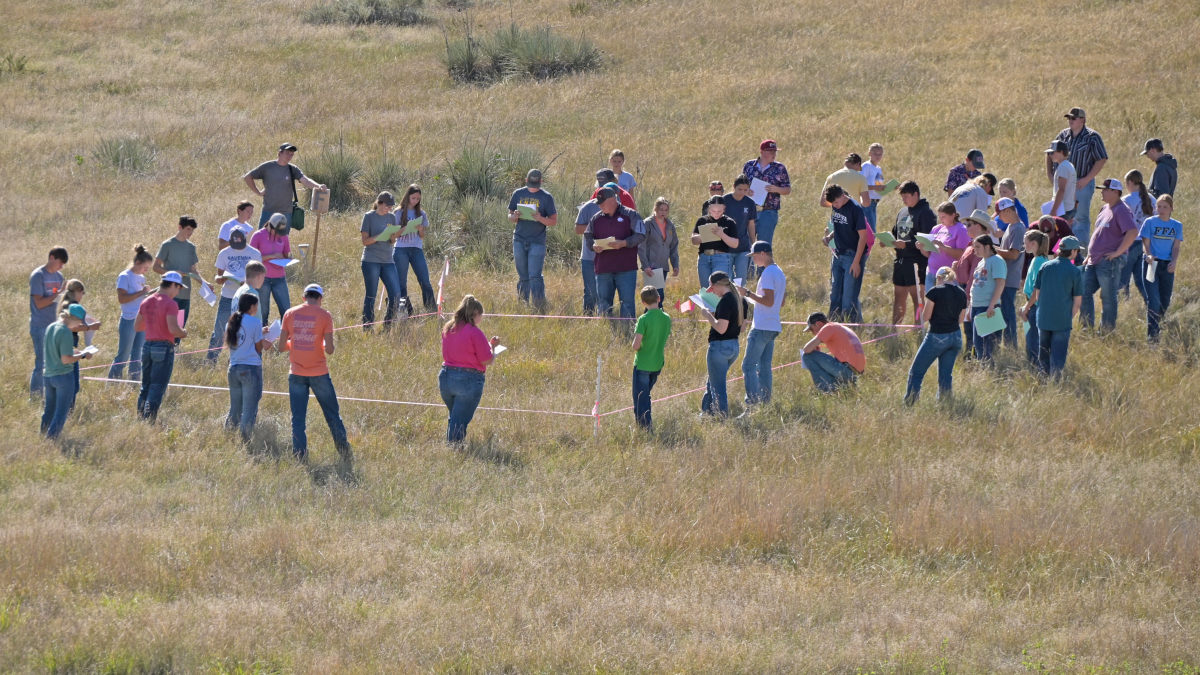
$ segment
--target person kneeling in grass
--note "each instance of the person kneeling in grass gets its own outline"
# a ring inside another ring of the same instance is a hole
[[[823,393],[834,393],[844,386],[854,384],[865,369],[865,355],[861,341],[853,331],[840,323],[829,322],[824,313],[814,312],[808,316],[806,331],[815,335],[803,348],[802,367],[809,371],[817,388]],[[828,346],[830,355],[819,351],[822,342]]]
[[[449,444],[458,445],[463,443],[469,425],[482,397],[487,366],[493,362],[495,349],[500,345],[500,339],[494,335],[490,341],[479,327],[484,314],[482,304],[472,295],[468,294],[463,297],[452,319],[443,326],[442,335],[443,366],[438,377],[440,393],[449,413],[446,438]]]
[[[661,308],[661,303],[658,289],[648,285],[641,290],[640,297],[646,311],[637,319],[632,347],[635,352],[632,388],[635,419],[638,425],[648,431],[652,429],[651,392],[664,365],[664,348],[671,331],[671,319]]]
[[[80,304],[71,304],[60,312],[57,321],[46,328],[43,349],[45,361],[43,376],[44,390],[44,410],[41,421],[41,433],[50,439],[56,439],[65,425],[76,393],[75,364],[82,359],[90,358],[91,354],[78,352],[74,348],[73,331],[85,324],[86,311]]]
[[[262,352],[270,346],[270,341],[264,338],[262,324],[257,316],[259,301],[257,295],[246,293],[239,298],[236,310],[229,318],[224,333],[225,342],[230,350],[230,363],[228,371],[228,380],[230,395],[230,410],[226,422],[227,428],[240,427],[241,435],[244,442],[249,440],[255,425],[263,389]]]
[[[1072,258],[1080,248],[1080,241],[1074,236],[1067,236],[1060,241],[1056,259],[1043,264],[1037,273],[1032,294],[1022,311],[1022,315],[1027,317],[1032,307],[1036,307],[1036,319],[1039,335],[1038,365],[1041,373],[1056,377],[1064,371],[1074,317],[1079,314],[1082,302],[1083,280],[1082,272],[1073,262]]]

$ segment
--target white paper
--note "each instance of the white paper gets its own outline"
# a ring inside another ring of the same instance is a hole
[[[1049,215],[1050,210],[1053,204],[1053,200],[1044,203],[1041,207],[1041,211],[1042,215]],[[1058,211],[1053,215],[1059,216],[1063,216],[1065,213],[1065,205],[1060,203]]]
[[[1154,282],[1156,274],[1156,268],[1159,260],[1152,260],[1146,268],[1146,275],[1145,277],[1146,281]]]
[[[277,266],[285,268],[300,262],[298,259],[280,258],[282,259],[274,259],[266,261]]]
[[[203,300],[207,302],[211,306],[215,306],[217,303],[217,297],[210,286],[205,282],[201,282],[200,289],[200,294]]]
[[[84,332],[85,345],[88,346],[92,345],[93,339],[96,332],[95,330],[89,330]],[[88,313],[85,317],[85,322],[89,325],[96,323],[96,319]]]
[[[492,353],[494,357],[506,351],[507,351],[507,347],[502,345],[498,345],[493,348]]]
[[[269,327],[265,339],[274,342],[278,339],[281,333],[282,326],[281,325],[281,321],[277,318]]]
[[[79,351],[80,355],[86,354],[95,354],[100,350],[95,346],[89,345]]]
[[[710,313],[715,310],[713,307],[709,306],[699,294],[695,295],[689,296],[689,299],[695,306],[707,309]]]
[[[735,278],[733,281],[735,285],[740,287],[743,286],[744,279],[740,278]]]
[[[644,280],[646,285],[650,285],[656,289],[665,289],[665,269],[656,268],[652,268],[653,275],[651,276],[644,275]]]
[[[751,183],[752,199],[757,206],[762,206],[768,194],[766,189],[769,184],[757,178],[752,178]]]

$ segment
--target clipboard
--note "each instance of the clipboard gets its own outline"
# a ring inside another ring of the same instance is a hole
[[[525,204],[518,204],[516,208],[520,215],[518,219],[529,220],[535,220],[535,216],[538,212],[534,206]]]
[[[925,234],[918,233],[914,235],[916,240],[922,243],[925,250],[931,252],[937,252],[934,238]]]
[[[400,233],[402,237],[405,236],[418,233],[419,226],[424,222],[419,218],[408,221],[406,225]]]
[[[877,240],[880,245],[889,247],[893,247],[896,241],[890,232],[884,231],[876,233]]]
[[[886,196],[899,187],[900,183],[897,179],[892,179],[885,183],[883,188],[879,193],[881,198]]]
[[[719,225],[715,223],[710,223],[698,227],[701,243],[705,243],[720,242],[724,240],[717,234],[715,230],[719,229]]]
[[[375,237],[376,241],[375,243],[384,243],[388,242],[393,234],[397,233],[401,229],[399,225],[389,225]],[[275,262],[273,260],[269,262]]]

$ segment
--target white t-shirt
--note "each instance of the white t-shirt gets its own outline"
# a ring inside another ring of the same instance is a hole
[[[868,185],[874,185],[879,183],[883,183],[883,173],[881,169],[869,161],[862,163],[862,168],[860,172],[864,177]],[[872,190],[869,193],[870,198],[874,200],[881,199],[881,195]]]
[[[215,267],[226,271],[227,275],[235,278],[242,283],[245,279],[245,265],[251,261],[262,261],[261,253],[253,247],[247,246],[240,251],[227,247],[221,250],[216,257]],[[221,293],[222,298],[233,298],[240,284],[232,282],[227,282],[222,286]]]
[[[771,307],[756,302],[753,314],[752,329],[782,332],[780,310],[786,289],[786,278],[781,269],[776,264],[772,264],[761,272],[756,292],[760,297],[766,289],[774,290],[774,299]]]
[[[624,171],[617,177],[617,182],[618,186],[627,191],[631,191],[638,185],[634,177],[630,172]]]
[[[133,273],[132,270],[127,269],[118,275],[116,285],[117,289],[125,291],[127,293],[136,293],[142,291],[145,286],[145,280],[143,275]],[[146,296],[142,296],[133,301],[121,304],[121,313],[122,319],[131,320],[135,319],[141,304]]]
[[[1077,173],[1075,168],[1069,161],[1065,160],[1056,168],[1052,182],[1051,197],[1051,202],[1053,202],[1054,195],[1058,189],[1059,177],[1066,177],[1067,181],[1063,193],[1062,206],[1065,212],[1075,209],[1076,199],[1076,195]]]
[[[253,235],[255,228],[248,223],[241,223],[235,218],[223,223],[220,228],[218,236],[220,241],[228,242],[230,234],[235,228],[243,231],[246,235],[248,241],[251,235]]]

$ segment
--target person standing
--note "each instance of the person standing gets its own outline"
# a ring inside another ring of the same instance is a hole
[[[953,203],[946,201],[939,205],[937,210],[938,224],[931,231],[935,250],[929,251],[919,240],[916,247],[928,257],[928,267],[937,270],[945,266],[953,267],[965,251],[970,249],[972,238],[966,225],[959,220],[959,215]],[[925,285],[926,294],[932,289],[936,282],[936,278],[927,274]],[[958,280],[962,284],[968,271]]]
[[[819,201],[819,206],[823,208],[830,206],[830,202],[824,196],[825,189],[832,185],[838,185],[862,206],[865,215],[865,211],[872,203],[867,181],[864,177],[862,171],[862,158],[856,153],[850,153],[845,159],[843,168],[829,175],[826,179]]]
[[[595,265],[599,314],[612,316],[614,294],[620,294],[620,317],[628,319],[634,319],[634,298],[638,265],[638,247],[646,238],[645,223],[637,213],[618,203],[615,191],[607,187],[600,189],[596,196],[599,208],[585,229],[583,242],[596,253]],[[605,245],[597,241],[612,238],[612,242]]]
[[[595,266],[595,259],[596,253],[584,240],[581,247],[580,263],[583,286],[583,310],[585,315],[592,316],[596,313],[597,296]],[[582,237],[592,217],[600,210],[595,197],[579,205],[575,226],[575,234]]]
[[[545,304],[545,292],[543,270],[546,253],[546,228],[557,225],[557,213],[553,196],[541,188],[543,177],[541,170],[532,169],[527,174],[525,187],[518,189],[512,193],[508,206],[510,222],[516,224],[513,241],[514,259],[519,278],[517,289],[519,297],[527,303],[531,301],[540,310]],[[519,205],[534,207],[532,218],[518,210]]]
[[[633,174],[623,170],[625,162],[625,154],[619,149],[613,149],[609,156],[609,163],[615,177],[615,181],[621,189],[631,193],[638,184]]]
[[[1140,232],[1145,221],[1155,214],[1155,199],[1151,196],[1140,171],[1132,170],[1125,175],[1124,182],[1127,193],[1121,200],[1130,210],[1134,217],[1134,225]],[[1136,239],[1129,249],[1126,263],[1121,272],[1119,290],[1123,291],[1125,300],[1129,298],[1129,287],[1131,280],[1145,302],[1144,278],[1142,274],[1143,248]]]
[[[997,255],[996,244],[990,235],[980,235],[972,242],[972,248],[979,261],[974,270],[970,296],[971,302],[971,313],[970,318],[973,325],[977,316],[986,314],[989,319],[993,317],[1005,288],[1008,267],[1003,259]],[[982,336],[975,330],[973,339],[975,356],[982,361],[989,363],[993,361],[993,355],[1000,342],[1001,330]]]
[[[1029,363],[1036,367],[1038,363],[1039,335],[1036,319],[1037,313],[1036,304],[1029,301],[1033,296],[1037,276],[1041,267],[1049,261],[1050,251],[1048,235],[1040,230],[1029,230],[1025,236],[1025,248],[1027,257],[1032,259],[1024,284],[1024,293],[1028,301],[1020,312],[1021,318],[1028,322],[1028,328],[1025,334],[1026,357]]]
[[[117,298],[121,308],[121,317],[118,329],[118,347],[116,357],[107,375],[108,379],[121,379],[124,373],[125,363],[129,364],[130,379],[139,381],[141,374],[141,353],[145,338],[145,333],[134,330],[139,308],[143,300],[151,291],[145,282],[145,275],[153,262],[153,258],[142,245],[138,244],[133,247],[134,255],[130,266],[118,276],[116,284]]]
[[[1082,324],[1087,327],[1095,327],[1094,293],[1099,289],[1103,306],[1101,328],[1106,331],[1115,329],[1118,313],[1118,290],[1121,271],[1125,264],[1129,248],[1137,238],[1138,233],[1132,212],[1121,200],[1123,185],[1119,179],[1111,178],[1103,181],[1101,195],[1104,205],[1096,219],[1096,226],[1087,250],[1083,268],[1083,298],[1080,316]]]
[[[1016,297],[1023,278],[1022,273],[1025,267],[1025,234],[1028,228],[1021,222],[1014,200],[1005,197],[998,200],[996,204],[996,214],[1006,226],[1003,233],[998,254],[1005,262],[1007,267],[1005,283],[1000,302],[1001,312],[1006,324],[1003,334],[1003,341],[1014,349],[1018,349],[1018,337],[1019,327],[1016,306]]]
[[[304,303],[288,310],[283,317],[281,332],[274,346],[277,351],[289,353],[290,367],[288,379],[292,429],[293,454],[302,462],[308,461],[306,426],[306,418],[310,393],[315,397],[322,411],[342,463],[348,466],[352,461],[352,451],[340,413],[337,395],[329,374],[327,355],[333,355],[335,348],[332,316],[322,308],[324,291],[318,284],[309,284],[304,290]]]
[[[981,170],[986,167],[982,150],[972,149],[968,153],[964,162],[951,168],[949,172],[943,189],[948,196],[953,194],[960,186],[981,175]]]
[[[879,143],[872,143],[868,150],[869,159],[861,164],[860,172],[863,176],[869,188],[869,203],[864,206],[864,214],[873,231],[878,231],[877,206],[881,198],[880,190],[884,189],[884,178],[881,166],[885,148]]]
[[[1060,240],[1057,257],[1041,266],[1034,283],[1034,291],[1022,311],[1028,316],[1031,308],[1035,307],[1039,338],[1038,367],[1043,374],[1058,378],[1065,368],[1074,316],[1080,312],[1083,284],[1082,273],[1071,259],[1080,247],[1078,239],[1072,235]]]
[[[1108,156],[1101,136],[1086,125],[1086,113],[1082,108],[1072,107],[1064,116],[1068,121],[1069,126],[1058,134],[1056,140],[1065,142],[1068,147],[1068,158],[1078,174],[1075,193],[1076,209],[1074,216],[1074,234],[1080,242],[1090,242],[1091,224],[1090,207],[1096,187],[1095,181],[1106,163]],[[1056,176],[1054,163],[1048,154],[1047,159],[1047,174],[1054,185]]]
[[[1178,172],[1177,160],[1169,153],[1165,153],[1162,140],[1155,138],[1146,141],[1142,154],[1155,163],[1155,167],[1149,188],[1150,194],[1156,199],[1164,194],[1173,196],[1177,184]]]
[[[44,374],[45,366],[44,353],[45,335],[47,328],[58,320],[58,310],[55,302],[59,293],[64,289],[65,280],[61,272],[69,257],[66,248],[56,246],[50,249],[46,263],[32,271],[29,279],[30,297],[30,336],[34,346],[35,364],[30,377],[29,386],[31,396],[42,396],[44,389]]]
[[[922,196],[918,184],[912,181],[907,181],[898,188],[904,206],[897,214],[891,233],[894,239],[895,257],[892,273],[894,292],[892,318],[893,325],[901,323],[907,311],[907,301],[910,297],[916,313],[920,303],[918,285],[925,286],[929,253],[923,252],[917,245],[916,234],[930,235],[938,223],[938,218]]]
[[[921,322],[928,322],[928,329],[910,367],[905,398],[906,405],[913,405],[918,401],[925,375],[934,362],[938,362],[938,400],[951,395],[954,365],[962,348],[962,334],[959,327],[966,319],[968,305],[966,293],[955,283],[955,273],[950,267],[941,267],[936,274],[936,285],[926,296]]]
[[[142,384],[137,402],[138,419],[154,423],[172,377],[176,342],[187,337],[187,332],[178,322],[180,308],[175,298],[183,288],[183,278],[176,270],[163,273],[159,289],[144,300],[139,308],[134,327],[135,331],[146,333],[141,355]]]
[[[707,216],[708,214],[709,201],[712,197],[724,195],[724,190],[723,183],[718,180],[712,180],[708,186],[709,196],[702,204],[701,216]]]
[[[73,333],[85,326],[86,311],[80,304],[72,304],[61,310],[57,320],[45,329],[43,349],[45,360],[43,377],[44,387],[44,409],[41,421],[41,433],[49,439],[56,439],[64,428],[77,392],[78,383],[74,373],[80,360],[90,358],[91,354],[75,351]]]
[[[1173,197],[1165,193],[1157,197],[1157,214],[1143,223],[1140,235],[1142,239],[1141,244],[1144,248],[1143,267],[1139,272],[1143,279],[1147,310],[1148,337],[1151,343],[1158,343],[1161,321],[1171,302],[1175,275],[1183,236],[1181,223],[1171,217],[1173,210]]]
[[[487,366],[493,362],[495,348],[500,345],[500,339],[494,336],[489,340],[479,327],[484,315],[483,305],[473,296],[468,294],[464,296],[453,317],[443,326],[442,333],[443,364],[438,377],[440,394],[449,412],[446,439],[449,444],[458,445],[463,443],[469,425],[482,397]]]
[[[859,300],[869,229],[861,206],[850,198],[849,194],[838,183],[826,186],[821,201],[831,207],[831,222],[833,229],[824,236],[823,243],[827,246],[832,239],[835,245],[831,268],[830,316],[856,322],[861,320],[861,307]]]
[[[672,270],[671,277],[678,277],[680,270],[680,261],[678,248],[679,242],[675,226],[669,217],[670,203],[662,196],[655,201],[654,215],[642,222],[647,235],[638,248],[639,263],[643,271],[645,283],[652,287],[665,285],[665,278],[653,278],[657,275],[665,275],[668,268]],[[661,309],[665,294],[664,288],[656,288],[659,299],[657,307]]]
[[[713,272],[722,271],[729,275],[734,273],[734,257],[733,250],[737,249],[738,242],[736,221],[725,215],[725,204],[723,196],[714,196],[708,200],[708,214],[698,219],[695,224],[691,238],[692,243],[699,246],[697,265],[700,286],[705,288]],[[701,228],[705,228],[707,232],[716,234],[717,240],[704,242]]]
[[[245,266],[245,282],[237,289],[231,302],[231,306],[236,306],[243,295],[252,295],[258,299],[257,315],[261,323],[264,319],[262,300],[259,291],[263,285],[265,278],[265,267],[261,262],[251,261]]]
[[[997,182],[995,176],[988,172],[968,181],[954,191],[949,199],[955,206],[959,214],[970,214],[976,211],[987,212],[992,202],[992,193]]]
[[[966,245],[958,259],[951,263],[951,269],[955,271],[957,283],[965,289],[970,289],[974,279],[974,272],[981,259],[972,244],[979,236],[989,236],[994,244],[999,245],[999,238],[991,233],[991,223],[986,213],[979,211],[967,216],[963,221],[968,236]],[[974,342],[974,325],[969,315],[968,320],[963,323],[965,353],[964,358],[976,357]]]
[[[701,402],[701,415],[727,417],[729,413],[727,390],[727,375],[739,352],[739,339],[747,310],[744,301],[726,272],[718,271],[712,273],[707,291],[718,297],[718,303],[712,312],[703,306],[699,307],[701,315],[710,326],[706,359],[708,375],[706,390]]]
[[[596,175],[596,190],[605,187],[610,187],[617,195],[620,203],[626,207],[636,211],[636,202],[632,194],[623,188],[618,184],[616,176],[611,169],[600,169]],[[593,198],[595,197],[595,193],[593,193]]]
[[[751,180],[756,178],[767,183],[766,195],[757,215],[756,224],[757,239],[773,243],[773,238],[778,222],[778,216],[781,205],[781,197],[789,195],[791,191],[790,181],[786,166],[776,160],[778,148],[775,140],[767,139],[760,143],[760,156],[745,163],[741,173]],[[757,196],[751,190],[751,196]]]
[[[768,403],[772,397],[773,383],[772,367],[774,343],[782,331],[781,310],[785,298],[787,281],[780,267],[773,260],[772,244],[764,241],[756,241],[751,248],[756,268],[761,269],[756,292],[751,292],[744,287],[738,286],[739,293],[755,305],[742,368],[746,392],[745,403],[747,407],[763,403]]]
[[[248,200],[243,200],[237,204],[236,217],[227,221],[220,226],[218,234],[218,251],[228,247],[230,235],[234,230],[241,230],[248,241],[252,236],[256,228],[250,224],[254,210],[254,204]]]
[[[215,264],[218,273],[213,282],[220,286],[220,297],[206,360],[209,365],[216,365],[230,316],[234,312],[233,298],[246,275],[245,268],[251,262],[261,262],[261,254],[255,249],[247,245],[247,234],[240,229],[234,229],[229,236],[229,245],[218,252]]]
[[[289,221],[281,214],[276,213],[271,215],[265,228],[258,230],[251,238],[250,245],[260,252],[265,271],[263,286],[260,293],[260,315],[265,326],[269,321],[271,301],[274,300],[281,316],[291,308],[290,295],[287,283],[286,268],[271,262],[272,260],[285,261],[291,259],[290,240],[289,236],[290,228]]]
[[[177,234],[163,242],[156,253],[152,269],[156,274],[163,275],[171,271],[179,272],[182,280],[182,286],[177,295],[172,296],[177,305],[184,313],[184,326],[190,314],[190,287],[193,276],[203,279],[198,270],[199,261],[195,246],[190,240],[197,228],[197,221],[191,215],[184,215],[179,217]]]
[[[374,210],[364,213],[360,228],[360,233],[363,250],[360,264],[365,286],[362,317],[364,331],[372,331],[375,315],[375,306],[379,283],[381,279],[387,292],[388,299],[384,322],[384,331],[390,330],[399,302],[403,295],[395,261],[393,257],[393,247],[399,235],[398,230],[380,239],[387,228],[398,225],[396,216],[392,212],[396,200],[387,190],[378,194]]]
[[[423,241],[429,226],[429,220],[421,205],[422,197],[420,186],[414,183],[409,186],[401,202],[401,207],[397,214],[397,222],[402,227],[415,220],[420,220],[416,232],[399,236],[396,240],[393,255],[399,282],[400,293],[411,316],[412,305],[408,295],[408,270],[410,266],[420,288],[425,312],[430,313],[437,311],[436,295],[431,285],[428,266],[423,247]]]
[[[855,384],[859,375],[865,372],[865,355],[861,341],[851,329],[839,323],[829,321],[824,313],[814,312],[807,319],[805,331],[815,335],[804,347],[801,359],[802,367],[810,372],[815,386],[820,392],[828,394],[835,393],[843,387]],[[830,353],[820,352],[821,343],[827,345]]]
[[[750,246],[757,239],[756,222],[758,210],[749,194],[750,190],[750,179],[741,174],[734,182],[734,190],[723,197],[725,205],[725,215],[734,220],[737,225],[738,246],[731,251],[733,257],[731,275],[737,279],[746,279],[750,267],[751,257]]]
[[[1056,217],[1060,216],[1073,223],[1076,210],[1076,194],[1078,181],[1076,169],[1068,158],[1070,153],[1069,145],[1064,141],[1055,139],[1045,152],[1049,162],[1053,163],[1055,168],[1051,177],[1052,187],[1052,194],[1051,205],[1047,215]]]
[[[997,184],[995,190],[999,199],[1009,198],[1014,203],[1018,217],[1024,226],[1029,229],[1029,218],[1027,209],[1020,201],[1017,197],[1016,184],[1014,179],[1010,178],[1003,178]],[[993,221],[997,229],[1002,233],[1007,226],[998,215],[994,216]]]
[[[74,304],[81,304],[86,291],[85,285],[79,279],[71,279],[66,282],[64,291],[58,302],[58,309],[60,313]],[[79,341],[79,334],[97,330],[101,327],[102,322],[88,323],[85,316],[85,321],[72,329],[74,347],[78,347]],[[81,390],[80,368],[77,361],[73,367],[73,376],[75,384],[74,390],[76,394]],[[70,404],[70,410],[74,408],[74,399]]]
[[[644,312],[638,319],[635,327],[632,348],[635,353],[632,381],[632,391],[635,420],[638,426],[648,431],[652,430],[652,419],[651,400],[652,390],[665,363],[664,354],[665,344],[671,332],[671,319],[661,308],[661,301],[657,289],[648,285],[642,288],[640,297],[645,308]]]
[[[225,328],[224,340],[230,351],[230,361],[227,375],[230,395],[230,408],[226,421],[226,428],[239,428],[243,442],[249,442],[255,426],[263,389],[262,352],[270,346],[270,341],[264,338],[262,322],[257,317],[258,296],[247,293],[240,297],[236,310],[229,319]]]
[[[298,200],[295,189],[295,182],[299,181],[302,186],[312,189],[326,189],[326,185],[317,183],[305,176],[301,169],[291,163],[297,151],[297,146],[285,142],[279,146],[279,152],[276,160],[264,162],[244,175],[243,180],[253,193],[263,198],[263,205],[259,223],[260,229],[275,214],[284,216],[290,229],[293,207]],[[261,190],[256,186],[255,180],[260,180],[264,186]]]

